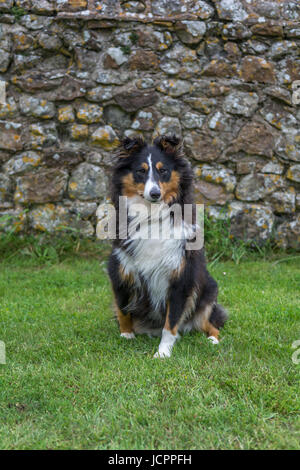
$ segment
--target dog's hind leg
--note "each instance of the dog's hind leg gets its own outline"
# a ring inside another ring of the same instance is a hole
[[[209,275],[204,289],[202,293],[195,313],[193,319],[193,325],[196,330],[205,332],[209,340],[214,344],[219,344],[219,329],[224,326],[227,318],[227,312],[217,303],[218,287],[216,281]]]
[[[133,331],[133,327],[131,315],[129,312],[125,316],[122,312],[117,306],[116,309],[116,313],[120,329],[120,333],[121,337],[123,337],[127,339],[134,339],[135,335]]]
[[[210,341],[214,344],[218,344],[219,342],[219,329],[215,328],[209,320],[209,319],[205,318],[207,319],[203,319],[202,323],[202,327],[203,331],[207,334],[208,340]]]
[[[228,315],[226,311],[220,304],[214,303],[211,313],[207,321],[207,325],[208,339],[212,341],[215,345],[216,344],[218,343],[218,339],[219,329],[223,327],[226,321],[227,321]],[[215,337],[216,339],[217,341],[215,341]]]
[[[210,321],[211,316],[214,306],[215,305],[208,304],[201,310],[196,313],[193,320],[193,325],[196,330],[205,332],[207,334],[208,340],[215,344],[219,344],[219,329],[214,326]]]

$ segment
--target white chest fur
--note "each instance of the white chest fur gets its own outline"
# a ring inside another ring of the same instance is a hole
[[[116,249],[115,253],[123,267],[125,274],[132,274],[137,285],[140,285],[141,277],[145,280],[153,308],[155,310],[162,306],[165,306],[166,299],[171,278],[175,270],[179,269],[182,261],[183,249],[183,245],[182,240],[176,240],[172,239],[168,240],[147,240],[139,239],[133,241],[130,246],[130,255],[122,249]]]
[[[152,204],[139,197],[135,197],[128,200],[128,212],[134,227],[130,237],[130,244],[125,242],[124,247],[116,249],[115,252],[124,270],[124,274],[129,274],[133,275],[137,286],[140,286],[141,278],[145,281],[153,308],[158,311],[161,306],[165,306],[170,282],[175,270],[180,269],[186,239],[182,231],[182,222],[179,223],[177,237],[172,236],[168,236],[170,225],[170,212],[168,206],[162,205]],[[134,230],[138,226],[138,233]]]

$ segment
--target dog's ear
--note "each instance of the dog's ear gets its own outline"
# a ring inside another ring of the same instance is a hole
[[[181,147],[181,139],[179,139],[175,134],[171,136],[163,135],[156,137],[154,141],[154,145],[155,145],[165,152],[171,154],[175,154],[178,152]]]
[[[138,136],[133,138],[125,137],[121,142],[119,149],[118,156],[121,157],[125,157],[125,158],[137,152],[143,148],[146,145],[144,140],[143,139],[143,138]]]

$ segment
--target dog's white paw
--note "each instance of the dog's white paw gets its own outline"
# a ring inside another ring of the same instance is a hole
[[[154,354],[153,358],[167,358],[171,356],[171,352],[167,351],[159,351]]]
[[[213,336],[209,336],[208,339],[211,343],[215,344],[219,344],[219,340],[215,337]]]
[[[125,338],[128,339],[133,339],[135,338],[135,334],[133,332],[129,333],[130,332],[123,332],[125,333],[121,333],[120,336]]]

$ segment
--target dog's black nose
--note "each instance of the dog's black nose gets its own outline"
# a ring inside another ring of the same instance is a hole
[[[156,200],[160,198],[161,193],[159,189],[160,188],[152,188],[150,192],[150,196],[151,198]]]

